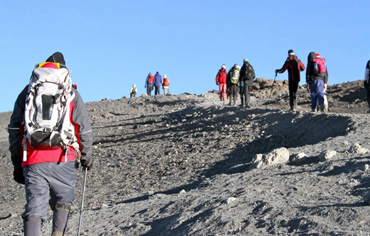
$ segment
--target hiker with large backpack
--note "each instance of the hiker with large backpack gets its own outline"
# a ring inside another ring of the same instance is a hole
[[[156,72],[156,74],[154,76],[154,81],[155,95],[160,95],[160,88],[162,84],[162,76],[158,73],[160,72]]]
[[[145,85],[146,90],[147,88],[147,95],[150,96],[151,96],[151,93],[153,89],[154,81],[154,77],[150,72],[146,78]]]
[[[370,60],[369,60],[366,65],[365,70],[364,86],[366,90],[367,94],[367,100],[369,111],[367,112],[370,112]]]
[[[13,177],[16,182],[25,185],[26,199],[25,210],[22,216],[24,223],[24,234],[30,236],[36,236],[41,234],[41,223],[47,221],[48,204],[53,211],[53,224],[52,235],[62,235],[66,232],[68,219],[74,199],[76,168],[79,164],[85,169],[91,170],[93,164],[92,151],[92,145],[93,141],[92,130],[88,114],[81,96],[72,83],[69,69],[65,67],[64,57],[60,52],[56,52],[43,63],[38,64],[32,73],[29,85],[25,87],[16,100],[8,129],[11,158],[14,168]]]
[[[216,77],[216,85],[220,86],[219,87],[220,99],[220,101],[225,101],[225,100],[227,96],[226,95],[227,84],[226,86],[227,78],[227,73],[226,66],[224,65],[222,65],[221,69],[219,69],[217,74]]]
[[[284,73],[286,69],[287,71],[288,69],[289,92],[290,102],[290,110],[292,111],[296,111],[297,105],[297,93],[298,87],[300,80],[300,71],[304,71],[305,69],[304,65],[303,64],[294,53],[294,52],[291,48],[288,52],[288,56],[284,64],[281,69],[276,69],[274,74],[279,73]]]
[[[328,104],[326,94],[327,85],[328,77],[328,73],[324,58],[321,58],[321,55],[319,53],[309,52],[308,59],[306,75],[306,83],[310,90],[311,102],[311,112],[315,112],[320,110],[325,112],[328,111]]]
[[[244,59],[243,66],[241,67],[240,74],[239,82],[240,86],[241,107],[245,107],[249,108],[250,104],[250,92],[252,88],[254,77],[255,79],[255,73],[254,69],[247,59]]]
[[[230,100],[229,105],[231,105],[235,106],[236,104],[236,100],[238,92],[240,71],[241,67],[237,64],[235,64],[229,71],[228,75],[227,76],[227,84],[229,85],[230,93]]]
[[[167,95],[167,92],[169,88],[169,79],[168,79],[166,74],[164,74],[163,79],[162,86],[164,93],[164,95]]]

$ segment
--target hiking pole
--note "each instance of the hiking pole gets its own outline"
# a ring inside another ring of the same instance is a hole
[[[275,82],[277,75],[277,73],[275,73],[275,75],[272,86],[269,97],[269,100],[271,98],[274,87]]]
[[[85,191],[86,183],[87,172],[88,170],[87,168],[83,168],[85,172],[84,175],[83,186],[82,191],[82,195],[80,209],[79,224],[78,228],[78,232],[77,236],[81,235],[80,234],[81,227],[82,221],[82,215],[84,200]]]

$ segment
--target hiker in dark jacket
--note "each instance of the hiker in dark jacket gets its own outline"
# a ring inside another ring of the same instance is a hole
[[[255,79],[255,73],[254,69],[250,63],[249,64],[248,59],[244,59],[243,65],[241,68],[239,80],[240,88],[241,107],[250,107],[250,92],[252,88],[254,77]]]
[[[155,91],[155,95],[160,95],[160,90],[162,83],[162,78],[160,74],[158,73],[160,72],[156,72],[156,74],[154,76],[154,83]]]
[[[41,222],[47,221],[48,204],[53,211],[53,224],[52,235],[63,235],[67,228],[68,217],[73,204],[75,187],[75,181],[76,171],[75,169],[76,159],[84,168],[91,169],[93,164],[92,153],[92,144],[93,140],[92,131],[88,114],[83,101],[75,86],[72,91],[75,95],[71,103],[70,119],[75,128],[78,144],[77,150],[68,145],[66,150],[60,146],[53,149],[41,149],[31,146],[28,139],[24,139],[23,132],[24,128],[25,108],[29,85],[20,93],[15,103],[9,126],[8,127],[11,158],[14,168],[13,177],[16,182],[25,185],[26,199],[25,211],[22,215],[24,223],[24,234],[30,236],[41,235]],[[38,67],[49,68],[51,72],[58,70],[65,70],[65,63],[63,55],[59,51],[48,58],[46,62],[38,65]]]
[[[300,80],[300,71],[304,71],[305,69],[304,65],[303,64],[294,53],[291,49],[288,51],[288,57],[285,62],[282,68],[281,69],[277,69],[276,68],[275,73],[284,73],[286,69],[287,71],[288,69],[289,85],[290,107],[291,111],[295,111],[297,106],[297,93],[298,87]]]
[[[368,112],[370,112],[370,60],[369,60],[366,65],[365,69],[364,86],[366,90],[367,94],[367,99],[369,110]]]

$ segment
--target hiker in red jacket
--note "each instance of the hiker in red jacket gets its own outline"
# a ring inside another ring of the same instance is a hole
[[[281,69],[277,69],[276,68],[275,73],[284,73],[286,69],[287,71],[288,69],[289,83],[289,87],[290,105],[290,109],[291,111],[295,111],[297,107],[297,93],[298,87],[300,80],[300,71],[304,71],[305,70],[305,66],[303,64],[294,53],[292,49],[291,48],[288,52],[288,56],[282,68]]]
[[[167,94],[169,88],[169,83],[170,85],[169,80],[170,79],[168,79],[166,74],[164,74],[163,79],[162,86],[164,93],[164,95],[168,95]]]
[[[222,65],[222,67],[218,72],[216,76],[216,85],[219,85],[220,100],[224,102],[227,96],[226,95],[227,84],[226,86],[227,80],[227,71],[225,65]]]
[[[147,95],[150,96],[151,96],[151,93],[153,89],[154,81],[154,77],[150,72],[146,78],[145,85],[146,90],[147,88]]]
[[[52,235],[65,235],[68,219],[74,198],[76,172],[75,167],[76,163],[80,163],[84,168],[91,169],[93,164],[92,151],[93,136],[89,117],[83,101],[75,86],[71,90],[70,102],[69,105],[69,110],[67,118],[74,129],[75,142],[72,146],[59,143],[60,146],[51,147],[48,149],[41,145],[36,145],[24,135],[30,135],[30,132],[25,132],[27,127],[24,123],[27,118],[27,111],[31,111],[26,100],[31,99],[33,95],[29,93],[32,87],[30,83],[19,95],[15,103],[12,115],[8,127],[11,158],[14,168],[13,173],[13,177],[16,182],[25,185],[26,199],[25,211],[22,215],[24,223],[24,234],[28,236],[36,236],[41,235],[41,223],[47,221],[48,204],[53,211],[53,224]],[[66,73],[65,81],[70,77],[69,71],[65,66],[64,56],[58,52],[50,56],[45,63],[39,63],[33,73],[37,70],[49,73],[49,78],[55,80],[58,75]],[[43,97],[42,104],[51,105],[50,100]],[[31,78],[32,82],[39,82],[38,78],[32,75]],[[41,116],[50,116],[43,110]],[[42,118],[47,120],[50,118]]]

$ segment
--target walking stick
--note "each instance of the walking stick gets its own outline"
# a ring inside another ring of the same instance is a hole
[[[80,234],[81,227],[82,221],[82,215],[84,200],[85,190],[86,184],[87,170],[88,172],[87,168],[84,168],[85,173],[84,174],[83,186],[82,191],[82,196],[80,208],[80,212],[79,221],[78,232],[77,236],[81,235]]]
[[[274,78],[273,83],[269,97],[269,100],[271,98],[274,87],[274,85],[277,75],[277,73],[275,73],[275,77]]]

